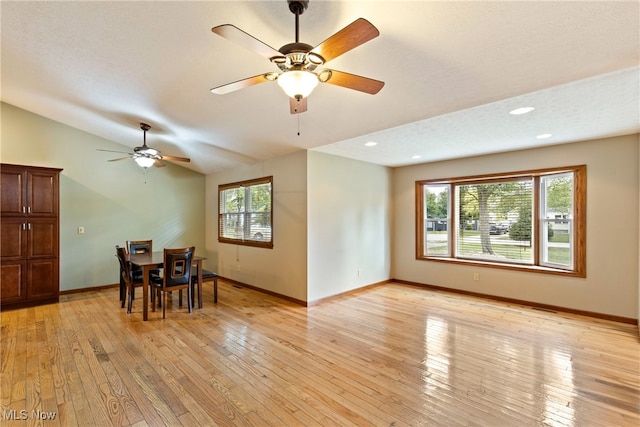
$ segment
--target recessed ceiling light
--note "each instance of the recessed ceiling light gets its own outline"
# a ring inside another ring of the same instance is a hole
[[[372,147],[377,145],[377,142],[370,141],[370,142],[365,143],[364,145],[368,147]]]
[[[540,134],[535,137],[538,139],[544,139],[548,138],[552,136],[552,134],[548,133],[544,133],[546,134]]]
[[[528,113],[534,110],[536,108],[532,107],[522,107],[510,111],[509,114],[514,115],[520,115]]]
[[[418,154],[414,155],[410,158],[415,159],[419,159],[423,157],[420,155],[416,155]]]

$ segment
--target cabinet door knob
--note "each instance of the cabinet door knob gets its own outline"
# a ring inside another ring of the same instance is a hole
[[[23,223],[22,225],[22,229],[25,230],[26,230],[26,223]]]
[[[31,213],[31,206],[29,206],[28,209],[28,213]]]

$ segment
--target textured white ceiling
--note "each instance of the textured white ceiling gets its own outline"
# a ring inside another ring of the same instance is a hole
[[[359,17],[365,17],[380,30],[381,36],[328,63],[331,68],[385,81],[385,87],[375,96],[330,85],[320,85],[308,99],[309,112],[290,116],[287,98],[275,83],[267,83],[222,96],[210,94],[209,88],[276,69],[269,61],[210,32],[211,27],[230,22],[276,49],[294,40],[294,19],[285,0],[254,2],[146,2],[87,1],[83,2],[1,2],[0,7],[2,29],[1,96],[3,101],[122,144],[128,148],[141,145],[140,121],[153,125],[147,142],[165,154],[192,157],[190,168],[207,174],[304,149],[312,149],[391,166],[395,166],[636,132],[640,131],[640,4],[635,1],[610,2],[548,1],[449,2],[433,1],[312,1],[300,20],[300,40],[314,46]],[[516,117],[508,115],[510,109],[525,105],[537,107],[532,113]],[[553,133],[550,139],[536,140],[539,133]],[[378,141],[376,147],[364,147],[365,141]]]

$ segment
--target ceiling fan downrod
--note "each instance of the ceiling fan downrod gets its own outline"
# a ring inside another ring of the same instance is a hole
[[[295,14],[295,43],[299,43],[299,16],[306,10],[308,6],[309,0],[288,0],[289,8],[291,12]]]
[[[146,147],[146,133],[151,127],[150,125],[141,122],[140,125],[140,127],[143,131],[144,132],[143,137],[143,147]]]

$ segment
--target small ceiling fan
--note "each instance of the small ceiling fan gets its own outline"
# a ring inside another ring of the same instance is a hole
[[[163,160],[186,162],[190,162],[189,158],[164,155],[163,156],[159,150],[146,146],[146,132],[152,127],[145,123],[140,123],[140,127],[144,133],[143,145],[138,147],[133,148],[133,152],[115,151],[112,150],[98,149],[98,151],[121,153],[127,153],[129,156],[108,160],[109,162],[129,159],[133,159],[137,164],[145,169],[152,166],[161,167],[165,166]]]
[[[277,66],[280,72],[268,72],[210,89],[212,93],[221,95],[251,86],[270,81],[276,81],[290,98],[290,111],[292,115],[307,111],[307,97],[319,82],[336,85],[370,94],[376,94],[383,88],[384,82],[361,76],[322,67],[327,62],[378,36],[380,31],[364,18],[359,18],[315,47],[299,41],[299,17],[308,6],[309,0],[288,0],[289,9],[295,16],[295,42],[287,44],[276,50],[245,32],[230,24],[213,27],[212,32],[238,44],[268,59]]]

